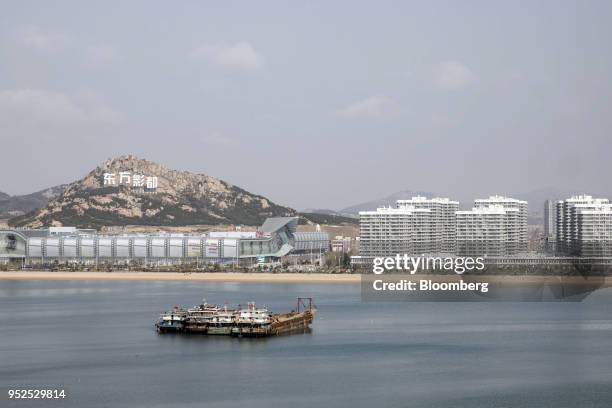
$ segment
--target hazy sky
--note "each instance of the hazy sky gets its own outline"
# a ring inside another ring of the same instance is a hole
[[[298,209],[309,207],[337,209],[405,189],[432,191],[462,197],[501,192],[522,192],[549,186],[572,190],[612,193],[612,79],[612,1],[539,2],[481,1],[402,1],[156,2],[150,1],[50,2],[4,1],[0,15],[0,190],[11,194],[26,193],[80,178],[108,157],[131,153],[179,169],[209,174]]]

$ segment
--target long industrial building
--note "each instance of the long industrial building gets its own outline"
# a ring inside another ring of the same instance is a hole
[[[20,260],[27,264],[77,263],[82,264],[130,264],[165,265],[185,263],[252,263],[256,261],[275,261],[285,256],[311,252],[320,254],[329,251],[330,243],[328,235],[321,232],[297,232],[298,217],[278,217],[267,219],[257,231],[249,232],[213,232],[198,235],[188,234],[136,234],[102,235],[93,230],[80,230],[70,227],[53,227],[46,229],[14,229],[0,230],[0,262]]]

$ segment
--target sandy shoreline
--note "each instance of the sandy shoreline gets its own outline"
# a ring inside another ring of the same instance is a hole
[[[269,283],[336,283],[351,284],[360,283],[362,275],[356,274],[295,273],[244,273],[218,272],[212,273],[190,272],[183,273],[179,272],[73,272],[63,271],[59,272],[43,271],[9,271],[0,273],[0,281],[5,280],[85,280],[108,281],[199,281],[222,282]],[[585,278],[578,276],[557,277],[553,276],[509,276],[445,275],[412,275],[408,279],[430,279],[436,281],[457,281],[461,279],[468,281],[482,281],[519,284],[542,283],[554,283],[579,284],[597,282],[603,283],[603,286],[612,286],[612,277],[593,277]],[[384,277],[393,277],[393,275],[387,275]]]
[[[360,275],[342,274],[331,274],[313,273],[307,274],[285,273],[242,273],[220,272],[211,273],[201,272],[96,272],[77,272],[23,271],[13,271],[9,272],[0,272],[0,280],[110,280],[133,281],[203,281],[220,282],[289,283],[293,282],[306,283],[360,283]]]

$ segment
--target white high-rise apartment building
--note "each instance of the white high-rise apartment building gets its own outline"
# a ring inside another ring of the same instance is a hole
[[[431,236],[433,251],[439,253],[454,253],[456,249],[456,217],[455,212],[459,210],[459,202],[451,200],[448,198],[440,198],[438,197],[429,199],[422,196],[417,196],[407,200],[399,200],[395,203],[397,208],[404,208],[429,209],[431,212]]]
[[[431,254],[435,249],[431,240],[432,232],[431,209],[421,209],[405,206],[400,208],[379,208],[374,211],[363,211],[359,213],[360,219],[360,257],[376,257],[393,256],[397,254]]]
[[[516,208],[506,208],[501,205],[478,206],[469,211],[456,211],[457,221],[457,254],[461,256],[499,256],[512,255],[522,252],[521,234],[522,230],[520,210]]]
[[[407,200],[398,200],[395,208],[380,208],[374,211],[360,211],[360,256],[365,258],[369,257],[392,256],[396,254],[409,254],[413,255],[428,254],[455,253],[466,256],[494,256],[513,255],[527,250],[527,202],[510,198],[498,196],[475,200],[475,207],[469,211],[459,211],[459,202],[444,198],[427,198],[418,196]]]
[[[488,207],[492,205],[499,205],[506,209],[519,209],[518,218],[519,237],[518,246],[515,252],[522,252],[527,251],[528,245],[528,231],[527,227],[528,209],[528,202],[504,196],[495,195],[485,199],[476,199],[474,206],[476,208]],[[509,231],[513,231],[517,226],[513,225],[509,227]],[[511,251],[515,251],[514,247]]]
[[[501,196],[492,196],[486,199],[476,199],[472,210],[456,212],[456,218],[457,254],[464,256],[481,256],[485,255],[494,256],[514,255],[526,251],[528,242],[527,229],[527,212],[528,202]]]
[[[544,232],[545,238],[549,239],[552,238],[552,239],[556,238],[556,203],[552,200],[546,200],[544,206]]]
[[[556,208],[556,202],[552,200],[546,200],[544,204],[544,234],[545,246],[546,252],[555,254],[556,250],[556,236],[557,224],[556,217],[557,219]]]
[[[612,205],[607,198],[594,198],[589,195],[578,195],[556,203],[556,234],[558,251],[565,254],[589,257],[606,256],[612,256]]]

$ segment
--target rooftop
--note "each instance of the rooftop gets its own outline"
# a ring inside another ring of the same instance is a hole
[[[488,198],[484,199],[474,199],[475,203],[497,202],[506,202],[527,204],[527,201],[517,199],[509,197],[498,195],[492,195]]]

